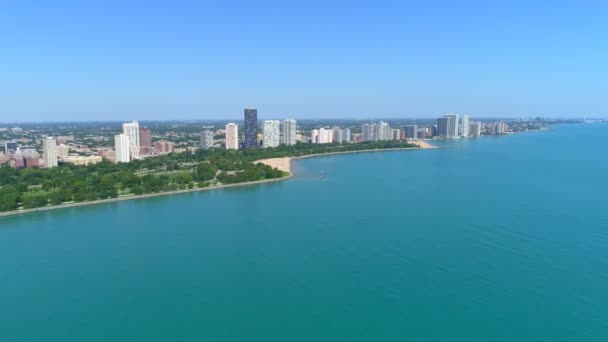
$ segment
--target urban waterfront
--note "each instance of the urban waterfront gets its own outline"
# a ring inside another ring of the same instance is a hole
[[[552,340],[607,340],[608,336],[608,220],[604,197],[608,187],[607,124],[554,125],[550,130],[495,137],[438,141],[440,149],[362,153],[319,157],[294,162],[296,177],[279,183],[122,202],[0,218],[0,330],[5,341],[208,340],[338,340],[361,341],[398,340]],[[323,180],[311,178],[323,174]]]

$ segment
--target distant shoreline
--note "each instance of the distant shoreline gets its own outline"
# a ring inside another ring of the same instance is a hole
[[[291,169],[291,162],[295,159],[300,159],[330,155],[370,152],[380,152],[406,150],[415,150],[439,148],[422,141],[417,141],[418,147],[390,148],[347,151],[322,153],[293,157],[288,157],[272,158],[254,161],[254,163],[260,162],[288,173],[288,175],[278,178],[266,179],[254,181],[230,184],[225,184],[191,189],[162,192],[138,195],[129,195],[122,197],[111,198],[80,202],[60,204],[36,208],[17,210],[4,212],[0,212],[0,217],[5,217],[54,210],[96,205],[138,199],[151,198],[170,195],[181,194],[222,189],[228,188],[249,186],[286,180],[292,178],[294,175]]]

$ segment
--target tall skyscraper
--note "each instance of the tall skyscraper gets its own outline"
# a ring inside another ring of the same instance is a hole
[[[448,137],[449,128],[448,127],[449,123],[449,119],[448,118],[444,116],[437,119],[437,122],[436,135],[440,137]]]
[[[333,142],[336,143],[342,143],[343,137],[343,133],[342,129],[336,126],[335,126],[333,127],[332,128]]]
[[[372,141],[374,140],[373,129],[373,125],[371,124],[366,124],[362,125],[362,141]]]
[[[120,134],[114,136],[115,142],[115,163],[124,162],[130,162],[130,156],[131,146],[129,136],[125,134]]]
[[[296,120],[291,119],[287,119],[282,122],[282,138],[281,142],[286,145],[295,145],[296,143]]]
[[[454,137],[458,136],[459,116],[458,114],[448,114],[444,116],[448,119],[448,132],[447,137]]]
[[[57,153],[57,146],[56,141],[54,137],[46,137],[43,141],[43,156],[45,167],[50,168],[58,166]]]
[[[347,128],[343,129],[342,139],[343,143],[349,143],[351,140],[351,132],[350,128]]]
[[[138,121],[134,121],[130,123],[123,123],[123,134],[129,137],[130,148],[129,146],[131,159],[139,159],[140,141],[140,134],[139,125]]]
[[[263,137],[262,139],[263,143],[263,147],[267,148],[268,147],[275,147],[279,146],[280,142],[280,122],[276,120],[264,120],[262,124],[262,133]]]
[[[200,142],[202,150],[203,149],[207,149],[212,148],[214,144],[214,139],[213,141],[214,136],[213,131],[209,130],[205,130],[200,133],[200,138],[201,142]]]
[[[416,125],[407,125],[404,127],[405,135],[406,139],[415,139],[419,138],[417,136],[418,126]]]
[[[244,136],[245,134],[244,147],[247,148],[253,148],[257,147],[257,109],[252,108],[248,108],[244,110]]]
[[[235,123],[228,123],[225,127],[226,132],[225,137],[226,135],[226,149],[238,149],[238,125]]]
[[[469,115],[463,115],[461,119],[460,131],[460,135],[463,137],[468,137],[470,134],[470,119]]]

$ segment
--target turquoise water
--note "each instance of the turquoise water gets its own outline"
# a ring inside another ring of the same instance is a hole
[[[0,219],[0,341],[10,341],[430,341],[608,341],[608,208],[605,195],[608,188],[608,125],[564,125],[548,131],[441,143],[441,149],[366,153],[299,160],[295,167],[300,176],[327,174],[326,180],[298,178],[278,183],[77,208]]]

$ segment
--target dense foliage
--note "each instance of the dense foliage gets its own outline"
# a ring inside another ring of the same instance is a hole
[[[5,165],[0,166],[0,211],[9,211],[21,208],[25,209],[60,204],[67,202],[79,202],[133,195],[190,189],[220,184],[228,184],[284,177],[284,172],[253,161],[268,158],[374,149],[413,147],[414,145],[399,141],[383,141],[356,144],[299,144],[292,146],[281,146],[276,148],[229,150],[221,149],[199,150],[195,152],[176,153],[117,164],[105,162],[89,166],[77,166],[66,164],[52,169],[28,168],[15,169]]]

